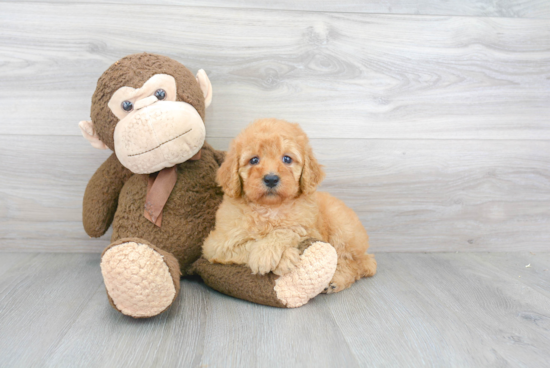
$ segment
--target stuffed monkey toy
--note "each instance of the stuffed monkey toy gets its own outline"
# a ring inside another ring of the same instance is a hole
[[[153,54],[143,53],[125,57],[110,66],[99,79],[92,99],[91,120],[78,123],[83,135],[95,148],[112,150],[113,154],[100,166],[88,183],[83,199],[83,222],[85,230],[90,237],[100,237],[113,225],[111,244],[102,252],[101,269],[110,305],[123,314],[137,318],[153,317],[168,309],[178,296],[181,276],[197,274],[211,287],[223,293],[257,303],[279,307],[299,307],[321,292],[329,283],[336,267],[336,254],[331,245],[310,239],[302,244],[301,264],[291,273],[280,277],[273,274],[253,275],[246,266],[213,264],[201,257],[202,242],[214,227],[215,214],[224,194],[215,181],[216,173],[224,158],[224,152],[214,150],[205,140],[204,112],[212,100],[212,86],[205,72],[200,69],[195,77],[185,66],[170,58]]]

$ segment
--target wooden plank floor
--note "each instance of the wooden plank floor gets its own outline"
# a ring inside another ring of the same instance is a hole
[[[181,296],[169,311],[153,319],[136,320],[123,316],[112,309],[107,302],[99,268],[99,254],[1,253],[0,258],[0,367],[46,366],[51,367],[288,367],[432,366],[447,367],[544,367],[550,359],[550,253],[378,253],[379,272],[374,278],[361,280],[350,289],[338,294],[318,297],[302,308],[286,310],[260,306],[228,297],[211,290],[197,280],[183,280]]]

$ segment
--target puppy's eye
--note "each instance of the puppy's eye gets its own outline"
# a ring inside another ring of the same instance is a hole
[[[292,158],[288,156],[283,156],[282,160],[285,164],[289,164],[292,163]]]
[[[123,110],[127,111],[127,112],[132,110],[133,108],[133,103],[130,101],[123,101],[121,105],[121,106],[123,109]]]
[[[250,159],[249,163],[252,165],[257,165],[259,163],[259,159],[258,157],[254,157]]]

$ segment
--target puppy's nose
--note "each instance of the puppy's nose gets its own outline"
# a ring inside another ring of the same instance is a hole
[[[263,176],[263,180],[266,186],[270,188],[274,188],[278,184],[279,180],[279,176],[270,174]]]

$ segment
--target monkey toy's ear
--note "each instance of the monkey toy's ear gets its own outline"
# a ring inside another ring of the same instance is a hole
[[[99,138],[96,131],[95,130],[94,125],[92,121],[82,121],[78,123],[82,133],[82,134],[91,144],[94,148],[101,149],[106,149],[108,148]]]
[[[210,105],[212,98],[212,86],[210,81],[206,73],[203,69],[200,69],[197,73],[197,74],[196,78],[203,93],[205,101],[205,108],[206,108]]]

